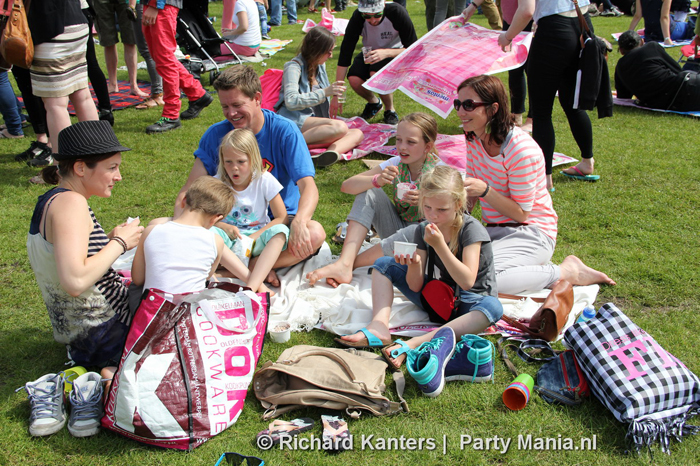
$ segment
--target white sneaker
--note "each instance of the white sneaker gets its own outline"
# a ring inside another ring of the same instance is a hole
[[[63,377],[62,373],[56,374],[47,374],[32,382],[27,382],[24,387],[20,387],[17,391],[24,388],[27,393],[30,403],[31,411],[29,421],[29,433],[33,436],[45,436],[53,434],[62,429],[66,422],[66,417],[63,393]]]
[[[103,415],[103,405],[102,401],[103,387],[100,374],[93,372],[87,372],[73,381],[73,389],[70,394],[71,411],[68,426],[69,433],[75,437],[86,437],[94,435],[98,433],[100,426],[100,421]]]

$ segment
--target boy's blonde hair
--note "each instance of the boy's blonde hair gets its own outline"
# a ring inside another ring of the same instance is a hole
[[[467,200],[466,192],[460,172],[453,168],[445,165],[438,165],[432,170],[422,174],[419,198],[419,207],[422,213],[425,198],[432,198],[442,195],[450,197],[455,202],[456,214],[452,226],[451,237],[449,245],[451,252],[456,255],[458,251],[459,243],[459,232],[464,222],[463,215],[466,210]]]
[[[438,128],[437,123],[434,117],[428,114],[421,112],[416,112],[405,115],[399,122],[408,122],[420,129],[422,133],[423,139],[426,144],[432,143],[433,147],[431,153],[437,155],[437,150],[435,144],[438,133]]]
[[[210,176],[203,176],[196,179],[189,188],[186,193],[185,198],[187,208],[193,211],[199,211],[212,216],[220,215],[225,216],[229,214],[233,207],[235,202],[235,196],[232,189],[220,180]]]
[[[247,155],[250,162],[251,172],[251,180],[259,178],[263,174],[262,165],[262,159],[257,140],[253,132],[247,129],[235,129],[225,135],[219,147],[219,157],[218,174],[220,179],[233,186],[233,183],[226,171],[223,158],[225,148],[231,148]]]

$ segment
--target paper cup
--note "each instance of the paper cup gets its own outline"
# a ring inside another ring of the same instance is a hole
[[[397,186],[397,198],[399,199],[403,199],[403,198],[406,193],[406,192],[411,191],[417,189],[416,185],[412,183],[408,183],[404,182],[405,183],[398,183]]]
[[[64,392],[67,394],[72,391],[72,382],[81,375],[85,374],[87,371],[84,367],[80,366],[74,366],[64,371]]]
[[[280,322],[273,327],[270,331],[270,336],[273,341],[277,343],[285,343],[289,340],[291,335],[290,330],[291,327],[289,323],[285,322]]]
[[[370,46],[364,46],[366,47],[362,47],[362,52],[364,61],[367,65],[368,61],[367,63],[369,53],[372,51],[372,47]]]
[[[394,244],[394,255],[397,256],[404,255],[412,257],[416,250],[417,244],[413,243],[396,241]]]
[[[505,405],[510,409],[516,411],[521,410],[526,406],[528,402],[534,387],[534,380],[529,374],[520,374],[506,389],[503,393],[502,398]]]

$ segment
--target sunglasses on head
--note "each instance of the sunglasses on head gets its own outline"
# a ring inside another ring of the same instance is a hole
[[[383,16],[383,12],[378,12],[380,13],[373,13],[375,14],[367,13],[362,13],[362,17],[365,19],[380,18]]]
[[[459,111],[460,107],[464,109],[465,111],[470,112],[474,110],[479,107],[483,106],[490,105],[490,103],[482,102],[478,102],[471,99],[468,99],[464,101],[461,101],[457,99],[454,99],[454,107],[456,111]]]
[[[215,466],[263,466],[265,461],[257,457],[251,456],[247,456],[232,452],[226,452],[221,455]]]

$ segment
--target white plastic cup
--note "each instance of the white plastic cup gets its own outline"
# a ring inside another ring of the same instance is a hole
[[[347,86],[346,89],[341,93],[343,94],[338,95],[338,102],[341,103],[345,103],[347,98]]]
[[[396,241],[394,244],[394,256],[400,256],[404,255],[405,256],[412,257],[417,249],[417,243],[403,242]]]
[[[402,200],[405,195],[408,191],[416,190],[417,186],[412,183],[405,182],[401,183],[397,183],[397,198]]]
[[[364,46],[366,47],[362,47],[362,50],[363,58],[366,65],[368,62],[368,56],[371,51],[372,51],[372,47],[370,46]]]
[[[285,343],[289,340],[291,335],[290,330],[291,327],[289,323],[285,322],[281,322],[276,324],[270,331],[270,336],[273,341],[277,343]]]

